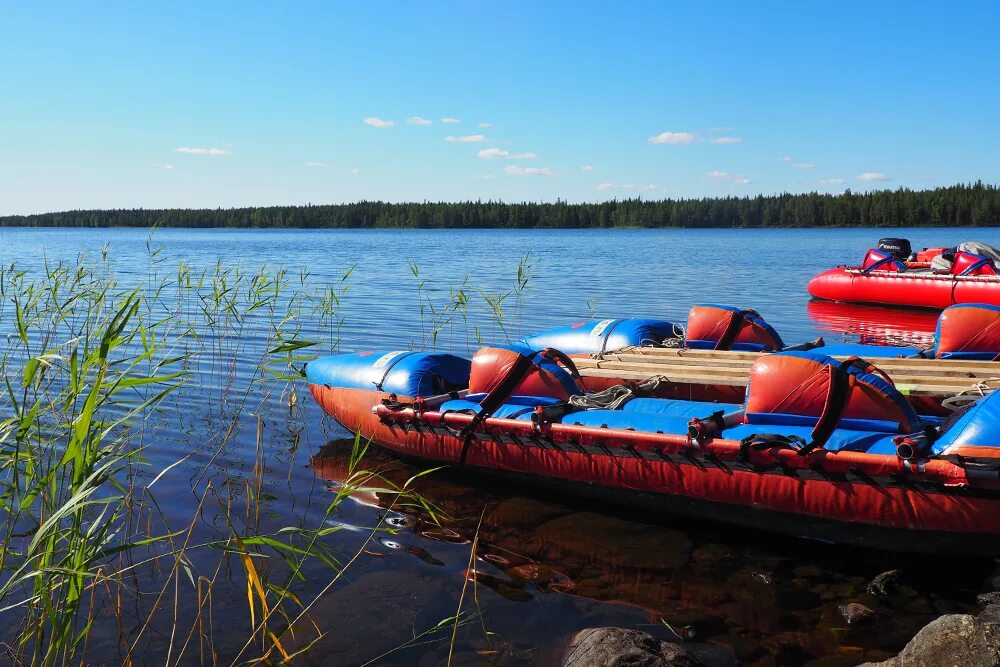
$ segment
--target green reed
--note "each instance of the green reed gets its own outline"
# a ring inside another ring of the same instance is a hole
[[[130,665],[157,634],[167,664],[218,661],[216,606],[223,586],[244,591],[247,616],[235,626],[227,616],[226,634],[243,627],[242,647],[225,662],[292,662],[331,631],[309,615],[318,600],[336,584],[378,533],[394,530],[379,521],[358,551],[344,554],[330,537],[341,528],[327,521],[344,499],[361,489],[391,494],[395,508],[417,503],[433,517],[438,511],[412,490],[413,478],[399,487],[365,464],[366,443],[357,438],[347,478],[322,510],[291,525],[265,530],[262,515],[271,499],[267,484],[280,474],[266,435],[281,428],[292,453],[299,445],[305,418],[300,397],[302,367],[319,351],[338,351],[353,266],[328,285],[316,285],[308,273],[219,263],[205,269],[169,263],[152,234],[147,242],[147,270],[137,284],[120,284],[107,247],[96,257],[68,263],[45,263],[32,272],[13,265],[0,267],[0,371],[5,399],[0,412],[0,613],[11,635],[1,642],[9,663],[28,665],[88,663],[90,634],[98,624],[115,628],[120,662]],[[420,348],[482,344],[484,331],[474,322],[489,321],[498,340],[510,340],[533,277],[530,257],[523,258],[511,289],[492,292],[474,289],[467,278],[446,291],[432,286],[414,262],[410,265],[417,284]],[[172,401],[186,383],[205,397],[198,419],[209,424],[202,439],[159,470],[150,467],[149,446],[173,435],[185,415]],[[191,472],[192,515],[183,521],[163,510],[162,480],[178,473],[196,452],[210,463]],[[254,429],[253,468],[245,473],[215,473],[211,469],[248,429]],[[469,614],[458,614],[414,635],[410,646],[447,637]],[[307,581],[306,570],[318,565],[330,574],[325,582]],[[203,526],[206,513],[220,518],[210,532]],[[97,661],[115,660],[102,653]]]

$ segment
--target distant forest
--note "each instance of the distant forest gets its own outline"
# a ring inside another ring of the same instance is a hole
[[[903,188],[858,194],[849,191],[835,195],[815,193],[765,196],[667,200],[624,199],[598,203],[507,203],[488,201],[449,203],[391,203],[368,201],[349,204],[217,209],[163,209],[79,210],[23,216],[0,216],[0,226],[75,227],[308,228],[563,228],[664,227],[691,228],[825,227],[954,226],[981,227],[1000,226],[1000,187],[978,183],[916,191]]]

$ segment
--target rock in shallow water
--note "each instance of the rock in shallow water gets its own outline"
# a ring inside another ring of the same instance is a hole
[[[896,657],[879,663],[866,663],[860,667],[934,667],[949,666],[972,667],[997,667],[1000,663],[1000,605],[992,605],[977,616],[954,614],[942,616],[925,626],[916,635]]]
[[[850,625],[865,623],[873,619],[876,614],[872,609],[860,603],[854,602],[850,602],[839,606],[839,611],[846,622]]]
[[[643,632],[622,628],[604,627],[584,629],[573,636],[561,662],[562,667],[735,667],[737,662],[733,654],[724,647],[713,644],[677,644],[663,641]]]

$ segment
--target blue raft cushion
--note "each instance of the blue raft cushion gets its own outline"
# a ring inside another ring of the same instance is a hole
[[[824,451],[850,451],[874,454],[895,455],[896,447],[895,439],[899,437],[899,433],[867,430],[854,430],[846,428],[837,428],[823,446]],[[764,427],[758,424],[741,424],[724,430],[721,437],[726,439],[738,441],[753,435],[771,434],[800,437],[808,443],[811,438],[812,427],[782,424]]]
[[[920,424],[920,419],[906,397],[890,383],[880,376],[851,367],[845,369],[859,381],[872,387],[893,403],[906,417],[908,422],[913,425]],[[746,422],[750,424],[770,425],[815,426],[820,414],[759,413],[747,411]],[[850,430],[902,432],[902,426],[899,422],[887,420],[841,418],[837,427]],[[811,351],[787,351],[768,355],[771,360],[782,357],[795,357],[807,359],[826,365],[839,365],[840,361],[826,355]],[[753,383],[752,378],[747,387],[747,406],[753,390]]]
[[[375,351],[336,355],[317,359],[308,363],[306,367],[306,378],[308,383],[340,388],[359,389],[392,393],[402,396],[429,396],[467,387],[472,363],[468,360],[451,354],[408,351]]]
[[[533,396],[512,396],[494,412],[492,416],[499,418],[529,420],[536,407],[556,404],[561,402],[559,399]],[[441,412],[461,412],[471,414],[478,414],[481,408],[480,404],[486,393],[468,395],[465,399],[455,399],[444,402],[437,410]]]
[[[680,330],[672,323],[664,320],[637,318],[628,319],[607,319],[581,322],[528,335],[518,340],[516,344],[535,350],[551,347],[570,355],[579,354],[593,354],[651,342],[658,343],[665,339],[677,336]]]
[[[830,356],[839,356],[843,357],[856,356],[864,358],[911,358],[920,357],[922,349],[914,347],[869,345],[857,343],[845,343],[841,344],[825,345],[814,350]]]
[[[635,398],[624,404],[621,409],[624,413],[634,413],[638,412],[669,417],[705,418],[721,410],[724,414],[742,410],[742,405],[702,401],[692,401],[677,399],[647,398]]]
[[[619,410],[609,410],[597,409],[571,413],[563,417],[562,423],[581,426],[627,430],[675,435],[686,435],[690,418],[683,416],[667,416],[659,414],[636,412],[626,412]]]

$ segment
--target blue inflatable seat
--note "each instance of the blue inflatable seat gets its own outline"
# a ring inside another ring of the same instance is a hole
[[[627,412],[620,410],[587,410],[568,414],[562,419],[561,423],[593,427],[605,427],[615,429],[631,429],[637,431],[678,435],[683,435],[687,433],[690,417],[682,416],[667,416],[659,414],[638,412]]]
[[[550,346],[570,355],[600,353],[628,346],[655,343],[677,336],[678,332],[673,323],[664,320],[632,318],[634,319],[611,319],[582,322],[525,336],[515,343],[537,351]]]
[[[491,415],[498,418],[519,419],[526,420],[530,419],[535,407],[542,405],[551,405],[562,402],[558,399],[545,397],[527,396],[512,396]],[[465,399],[455,399],[444,402],[439,408],[439,412],[464,412],[476,414],[480,411],[480,404],[486,393],[468,395]]]
[[[865,430],[853,430],[837,428],[822,447],[830,451],[850,451],[876,454],[895,455],[896,449],[894,438],[898,437],[899,433],[877,432]],[[802,437],[807,443],[811,440],[812,426],[778,425],[765,425],[741,424],[724,430],[721,438],[738,441],[751,435],[770,434]]]
[[[309,362],[305,368],[307,383],[331,387],[379,391],[406,396],[431,396],[466,387],[470,377],[471,361],[451,354],[398,350],[394,351],[370,351],[322,357]]]
[[[634,413],[638,412],[673,417],[700,418],[708,417],[712,414],[721,410],[724,414],[734,412],[742,409],[742,405],[701,401],[691,401],[678,399],[637,398],[626,402],[621,410],[626,413]]]
[[[872,358],[910,358],[919,357],[922,350],[916,347],[884,346],[853,343],[843,343],[845,344],[824,345],[814,351],[830,356],[844,357],[855,356],[867,359]]]

